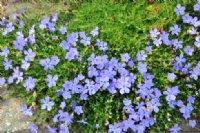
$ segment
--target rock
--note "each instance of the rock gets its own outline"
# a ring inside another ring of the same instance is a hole
[[[22,100],[15,98],[10,98],[0,103],[0,133],[4,132],[8,133],[13,132],[19,132],[23,130],[27,130],[30,123],[30,118],[24,116],[20,111],[20,104],[22,104]]]

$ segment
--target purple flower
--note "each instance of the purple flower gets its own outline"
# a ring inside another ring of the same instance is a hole
[[[180,5],[179,3],[175,9],[174,8],[174,12],[175,12],[177,16],[184,15],[185,13],[185,7]]]
[[[2,48],[1,47],[2,52],[0,52],[0,56],[2,56],[7,57],[10,52],[8,48],[6,47]]]
[[[58,20],[58,13],[52,13],[52,20],[50,21],[55,22]]]
[[[145,74],[147,71],[147,64],[140,62],[138,62],[138,70],[141,74]]]
[[[179,110],[180,110],[180,111],[183,115],[184,118],[187,119],[191,117],[191,112],[192,112],[194,108],[193,108],[191,103],[188,103],[186,106],[184,105],[181,106]]]
[[[49,133],[57,133],[57,129],[52,127],[48,125],[48,128],[47,126]]]
[[[76,106],[74,110],[75,113],[79,115],[83,113],[83,111],[82,106]]]
[[[130,93],[131,82],[130,84],[129,79],[129,77],[122,77],[118,79],[117,82],[117,88],[119,88],[121,94]]]
[[[33,90],[36,84],[36,79],[31,78],[33,77],[28,77],[28,80],[27,78],[23,85],[26,89],[28,91],[29,91]]]
[[[138,52],[137,55],[137,59],[138,61],[142,61],[146,60],[147,55],[143,49],[142,51]]]
[[[124,62],[128,62],[130,58],[129,54],[127,53],[123,54],[121,54],[121,60]]]
[[[99,35],[99,28],[97,27],[93,29],[90,33],[93,37],[94,37]]]
[[[61,102],[60,106],[62,110],[63,109],[66,107],[66,103],[65,102]]]
[[[41,109],[48,109],[46,110],[51,111],[52,107],[55,103],[52,101],[51,102],[48,96],[45,97],[45,98],[41,100],[42,104]]]
[[[195,35],[197,32],[197,28],[196,30],[193,26],[193,28],[189,30],[189,34],[191,35]],[[199,45],[200,45],[200,44],[199,43]]]
[[[176,75],[173,73],[168,73],[168,80],[173,81],[176,79]]]
[[[194,8],[194,11],[199,12],[200,12],[200,3],[196,3],[198,4],[195,4],[193,8]]]
[[[197,36],[195,39],[194,45],[198,48],[200,47],[200,36]]]
[[[21,68],[25,70],[28,70],[29,66],[30,68],[30,63],[28,61],[24,60],[22,60]]]
[[[189,126],[193,128],[195,127],[197,123],[196,124],[196,120],[189,120]]]
[[[177,133],[182,130],[181,129],[178,125],[179,124],[175,124],[174,127],[173,126],[170,130],[171,133]]]
[[[91,37],[85,37],[81,39],[80,42],[85,46],[90,45],[91,41]]]
[[[14,71],[12,75],[12,79],[17,79],[16,84],[17,84],[23,81],[23,71],[22,73],[19,69],[19,67],[15,67],[17,68],[14,68]]]
[[[195,49],[191,48],[191,46],[186,46],[186,49],[185,47],[184,51],[186,54],[191,56],[193,54],[194,50]]]
[[[170,34],[174,35],[178,35],[179,34],[181,30],[177,24],[171,27],[170,28],[170,29],[172,33]]]
[[[4,86],[6,81],[4,77],[0,77],[0,87],[3,87]]]
[[[30,132],[33,133],[38,133],[38,126],[33,123],[31,123],[29,127]]]
[[[124,105],[126,106],[130,106],[132,102],[132,101],[126,98],[123,100]]]
[[[147,46],[146,49],[147,52],[151,52],[152,50],[152,46]]]
[[[7,59],[8,58],[4,58],[3,64],[4,66],[4,70],[8,70],[13,68],[12,63],[12,61]]]
[[[99,124],[96,124],[95,127],[97,129],[101,128],[100,127]]]
[[[16,40],[14,42],[13,40],[14,47],[13,45],[14,49],[21,51],[22,51],[25,45],[27,44],[23,36],[18,36]]]
[[[182,16],[183,23],[190,24],[193,19],[192,16],[189,15],[189,14],[185,14],[187,15]]]
[[[178,39],[174,39],[173,42],[173,47],[174,45],[175,49],[179,49],[183,48],[183,44],[182,46],[183,42],[182,39],[180,42]]]
[[[159,39],[155,38],[153,42],[153,45],[154,43],[157,47],[161,45],[162,43],[162,42],[161,38],[157,38]]]
[[[48,87],[51,88],[55,86],[56,86],[56,81],[58,80],[58,76],[53,76],[49,74],[48,73],[46,80],[45,78],[45,83],[46,81],[48,83]]]
[[[97,44],[96,42],[95,46],[98,46],[99,50],[104,51],[108,50],[107,42],[99,41],[101,40],[97,39]]]
[[[61,26],[59,30],[62,35],[63,33],[63,35],[67,32],[66,27],[62,26]]]
[[[46,71],[50,69],[51,70],[55,69],[54,68],[60,61],[58,57],[59,56],[53,56],[53,57],[41,60],[40,61],[40,65],[43,66]]]
[[[33,115],[33,113],[31,109],[32,108],[28,108],[27,105],[21,104],[20,107],[21,107],[20,112],[22,112],[25,116],[29,116],[29,117]]]
[[[151,108],[149,109],[155,112],[156,113],[160,112],[159,111],[159,108],[157,107],[161,106],[160,102],[158,100],[154,99],[152,99],[152,100],[146,103],[147,107]]]
[[[168,88],[168,90],[163,92],[164,95],[166,95],[166,99],[168,102],[173,101],[175,100],[177,95],[178,95],[180,91],[179,92],[178,86],[174,86],[176,87]]]
[[[190,103],[194,103],[195,99],[193,96],[189,96],[187,100],[189,104]]]
[[[68,51],[65,57],[65,59],[68,59],[70,61],[78,58],[79,57],[79,53],[77,49],[78,48],[71,48],[70,47],[69,52]]]
[[[86,83],[84,87],[85,89],[84,93],[87,93],[88,91],[89,95],[94,95],[98,90],[100,86],[99,86],[92,81],[90,81],[87,79],[86,78],[85,83]]]
[[[68,41],[71,45],[76,46],[76,44],[78,40],[78,33],[72,32],[72,33],[67,35],[67,43]]]
[[[63,49],[65,50],[69,50],[71,48],[71,44],[68,42],[64,40],[64,41],[61,42],[59,46]]]
[[[161,33],[157,30],[159,29],[152,29],[154,30],[150,30],[150,36],[151,38],[155,38]]]
[[[36,55],[36,53],[32,51],[33,50],[29,48],[27,51],[25,49],[24,54],[26,55],[25,58],[26,61],[33,61]]]

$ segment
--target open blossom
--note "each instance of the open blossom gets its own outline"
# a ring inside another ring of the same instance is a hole
[[[168,73],[168,80],[173,81],[176,79],[176,75],[173,73]]]
[[[29,48],[27,51],[25,49],[24,54],[26,55],[25,58],[26,61],[33,61],[36,55],[36,53],[32,51],[33,50]]]
[[[0,77],[0,87],[4,86],[6,81],[5,78]]]
[[[180,91],[179,92],[178,86],[176,86],[171,88],[170,88],[166,91],[163,92],[164,95],[166,95],[166,99],[168,102],[173,101],[175,100],[177,95],[178,95]]]
[[[1,48],[2,52],[0,52],[0,56],[8,57],[7,56],[9,55],[10,51],[7,47],[3,47],[5,48]]]
[[[33,114],[33,110],[32,112],[31,108],[28,108],[27,105],[22,104],[20,105],[21,109],[20,107],[20,112],[21,112],[26,116],[32,116]]]
[[[31,133],[38,133],[38,126],[33,123],[31,123],[29,127],[28,127]]]
[[[180,5],[179,3],[175,9],[174,8],[174,12],[175,12],[177,16],[184,15],[185,13],[185,7]]]
[[[123,54],[121,54],[121,60],[124,62],[128,62],[130,58],[129,54],[127,53]]]
[[[193,128],[195,127],[197,123],[196,120],[189,120],[189,126]]]
[[[76,106],[74,110],[75,113],[79,115],[83,113],[83,111],[82,106]]]
[[[51,88],[55,86],[56,86],[56,81],[58,80],[58,76],[53,76],[49,74],[48,73],[46,80],[45,78],[45,83],[46,81],[48,83],[48,87]]]
[[[28,61],[24,60],[22,60],[21,68],[25,69],[23,70],[28,70],[29,66],[30,68],[30,63]]]
[[[184,51],[186,54],[191,56],[193,54],[194,50],[191,46],[186,46],[184,50]]]
[[[77,49],[78,48],[71,48],[70,47],[69,52],[68,51],[65,57],[65,59],[68,59],[70,61],[78,58],[79,57],[79,53]]]
[[[58,65],[59,61],[60,63],[60,58],[59,60],[58,56],[53,56],[53,57],[40,60],[40,65],[44,67],[44,71],[45,69],[46,71],[49,70],[53,70],[56,65]]]
[[[45,98],[40,101],[42,102],[41,109],[48,109],[46,110],[51,111],[52,107],[55,103],[52,101],[51,102],[48,96],[45,97]]]
[[[23,71],[22,73],[19,69],[19,67],[15,67],[17,68],[14,68],[14,73],[13,71],[12,77],[13,81],[15,79],[17,79],[16,84],[17,84],[23,81]]]
[[[175,124],[170,130],[171,133],[177,133],[182,130],[181,129],[178,125],[179,124]]]
[[[173,35],[178,35],[179,34],[181,30],[178,25],[173,25],[175,26],[170,27],[171,33]]]
[[[159,33],[158,29],[152,29],[154,30],[150,30],[150,37],[152,38],[156,38],[159,34],[160,36],[160,31]]]
[[[13,68],[12,63],[12,61],[7,59],[8,58],[4,58],[3,64],[4,66],[4,70],[8,70]]]
[[[61,26],[59,30],[61,34],[65,34],[67,31],[66,27],[62,26]]]
[[[99,35],[99,28],[97,27],[96,27],[89,33],[94,37]]]
[[[26,89],[28,91],[29,91],[33,90],[36,84],[36,79],[31,78],[33,77],[28,77],[28,80],[27,78],[23,85]]]

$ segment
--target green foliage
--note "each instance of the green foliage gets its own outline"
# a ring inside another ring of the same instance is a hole
[[[79,32],[82,31],[90,32],[90,30],[99,25],[100,30],[100,39],[108,42],[110,51],[105,53],[110,57],[118,57],[123,53],[128,53],[134,57],[138,51],[145,48],[147,40],[146,36],[151,28],[167,29],[177,21],[173,11],[177,3],[169,0],[157,2],[151,6],[144,0],[138,0],[134,2],[127,1],[123,4],[117,3],[113,4],[110,0],[85,0],[68,0],[69,4],[76,8],[71,12],[60,9],[58,10],[59,14],[59,27],[62,23],[67,27],[68,33],[75,31]],[[33,93],[29,93],[20,87],[16,86],[12,86],[9,88],[13,94],[17,94],[17,96],[23,97],[28,105],[32,105],[36,111],[36,115],[32,118],[39,124],[50,121],[55,114],[57,113],[61,99],[55,96],[56,91],[61,88],[63,83],[67,80],[72,80],[78,73],[86,73],[86,68],[82,67],[83,62],[78,61],[70,62],[64,59],[66,52],[59,47],[60,42],[66,38],[66,36],[59,36],[58,40],[52,40],[52,36],[46,31],[38,30],[36,35],[37,41],[37,45],[34,45],[33,50],[37,52],[37,57],[29,70],[25,73],[24,78],[27,78],[28,76],[37,77],[38,82],[35,90]],[[80,104],[84,106],[84,111],[83,118],[92,125],[88,126],[78,123],[70,127],[73,132],[83,132],[87,133],[92,132],[97,132],[94,125],[99,123],[100,127],[99,131],[106,132],[106,126],[110,123],[116,123],[127,118],[122,110],[123,106],[122,102],[124,98],[128,98],[132,100],[132,102],[136,103],[137,99],[134,93],[128,96],[114,95],[101,91],[94,96],[89,98],[88,102],[79,101],[78,96],[75,96],[71,99],[66,101],[67,105],[71,104],[73,100],[77,100]],[[172,69],[172,64],[170,60],[174,52],[165,47],[161,47],[158,49],[154,49],[148,56],[148,68],[155,77],[155,84],[162,91],[167,89],[167,84],[173,84],[166,80],[168,71]],[[160,100],[163,105],[160,109],[159,114],[155,114],[154,117],[157,121],[151,132],[158,132],[166,130],[179,120],[180,115],[178,112],[166,107],[166,102],[164,98]],[[12,48],[12,41],[16,39],[14,34],[11,34],[5,37],[0,34],[0,47],[9,46],[11,53],[8,58],[13,59],[13,65],[20,65],[20,61],[23,59],[23,55]],[[44,71],[42,67],[38,64],[40,60],[49,57],[50,54],[52,56],[57,55],[62,58],[59,64],[54,71]],[[42,13],[38,16],[34,14],[28,14],[23,17],[24,22],[27,24],[25,28],[21,29],[26,35],[33,24],[37,26],[40,19],[45,13]],[[56,106],[49,112],[40,109],[40,100],[47,95],[56,102]],[[60,80],[58,81],[57,86],[51,89],[48,89],[46,83],[43,82],[47,74],[58,75]],[[78,48],[85,61],[92,52],[99,54],[105,54],[91,48],[78,46]],[[11,74],[11,72],[5,72],[1,63],[0,66],[0,76],[6,76]],[[191,91],[187,91],[179,98],[183,100],[187,98]],[[178,80],[178,84],[180,85],[184,84],[185,80]],[[189,1],[185,0],[183,1],[178,1],[178,3],[185,3]],[[198,101],[195,106],[197,108],[200,104]],[[57,36],[58,32],[54,32],[53,36]],[[196,114],[200,113],[196,108],[195,113]],[[140,77],[136,82],[141,83]],[[2,62],[4,58],[0,57],[0,62]],[[190,37],[186,40],[190,43]],[[183,37],[187,38],[184,34],[183,32]],[[138,74],[137,77],[142,76]],[[182,89],[186,87],[183,85]],[[197,55],[195,58],[199,58]],[[132,71],[136,71],[134,68]],[[136,90],[132,88],[134,92]],[[169,123],[169,119],[172,121]],[[79,117],[76,118],[78,121]]]

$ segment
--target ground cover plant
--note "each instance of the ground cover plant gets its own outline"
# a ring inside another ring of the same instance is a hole
[[[0,86],[6,85],[12,93],[24,98],[25,102],[21,107],[21,112],[28,117],[32,118],[34,123],[30,124],[30,131],[34,133],[38,132],[38,125],[48,123],[47,129],[53,133],[58,132],[62,133],[73,132],[112,132],[116,133],[127,132],[154,132],[169,131],[174,133],[181,131],[179,125],[182,118],[188,120],[188,125],[194,128],[198,125],[199,109],[199,85],[198,80],[200,67],[198,53],[199,55],[199,31],[200,21],[198,20],[200,9],[200,0],[193,4],[182,1],[180,4],[174,3],[170,6],[166,14],[166,8],[158,4],[153,6],[144,1],[136,2],[128,2],[123,4],[104,2],[100,7],[98,1],[92,3],[84,2],[80,5],[80,9],[68,13],[64,12],[53,13],[40,19],[30,19],[23,10],[19,10],[17,16],[13,16],[12,20],[4,19],[1,21],[0,60],[1,61],[0,68],[1,72],[0,79]]]

